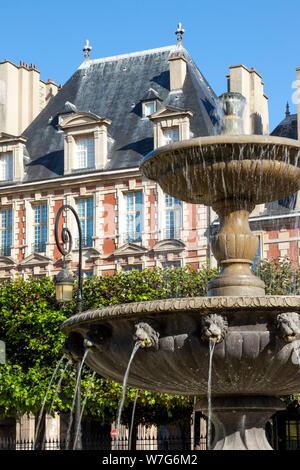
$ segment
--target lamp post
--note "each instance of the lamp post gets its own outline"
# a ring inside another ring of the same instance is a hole
[[[72,301],[72,297],[74,281],[72,273],[66,269],[65,257],[72,251],[72,236],[70,231],[67,227],[63,227],[61,233],[61,243],[58,236],[58,230],[59,218],[64,210],[70,210],[75,217],[77,223],[79,235],[79,250],[78,273],[78,287],[76,305],[76,314],[82,313],[82,231],[80,221],[77,213],[73,207],[65,203],[58,211],[55,221],[55,240],[58,249],[63,256],[63,268],[54,278],[56,290],[56,298],[58,302],[67,302]],[[77,430],[80,425],[81,405],[80,401],[81,393],[80,381],[81,367],[80,363],[77,363],[76,379],[78,384],[75,400],[74,430]],[[76,449],[82,449],[81,436],[81,428],[78,431],[78,437],[76,445]]]

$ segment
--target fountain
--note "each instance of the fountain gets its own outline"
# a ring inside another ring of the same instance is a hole
[[[195,409],[208,413],[207,386],[210,381],[212,406],[211,416],[214,427],[213,449],[271,449],[265,435],[264,427],[268,418],[283,406],[278,396],[300,391],[300,370],[298,360],[300,321],[300,301],[298,296],[266,296],[263,282],[254,275],[250,268],[257,249],[257,238],[251,234],[248,218],[255,205],[280,199],[300,190],[300,141],[263,135],[243,135],[241,115],[245,99],[238,93],[227,93],[219,97],[224,109],[223,130],[221,135],[195,138],[175,143],[156,149],[145,157],[140,166],[142,175],[159,183],[164,192],[184,201],[211,206],[220,217],[220,230],[212,240],[212,250],[222,270],[208,285],[208,297],[177,298],[118,305],[86,311],[69,318],[63,325],[70,353],[80,361],[87,346],[92,350],[86,359],[86,364],[98,373],[114,381],[122,382],[135,343],[141,340],[141,346],[136,353],[128,378],[128,385],[141,389],[173,394],[203,396],[195,401]],[[210,365],[210,342],[214,342],[213,361]]]

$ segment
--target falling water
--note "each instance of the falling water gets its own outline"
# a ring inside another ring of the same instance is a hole
[[[86,349],[79,368],[77,376],[75,391],[72,404],[70,415],[66,441],[66,449],[68,449],[70,441],[71,430],[73,419],[73,411],[75,404],[76,397],[78,392],[79,384],[80,384],[82,367],[83,367],[85,360],[89,351],[90,350]]]
[[[96,371],[94,371],[90,380],[85,396],[84,401],[82,406],[79,420],[76,431],[73,447],[73,451],[74,449],[75,451],[80,429],[80,427],[84,410],[87,400],[89,391],[93,381],[96,374]]]
[[[212,366],[212,362],[215,345],[215,342],[210,340],[209,343],[209,361],[208,382],[208,389],[207,393],[208,403],[208,415],[207,432],[207,436],[208,450],[210,450],[211,440],[211,384]]]
[[[297,347],[294,348],[295,354],[298,362],[299,368],[300,366],[300,355],[299,348]]]
[[[51,405],[49,409],[48,414],[51,415],[55,400],[59,390],[64,376],[68,368],[72,361],[73,360],[69,359],[64,368],[61,374],[61,376],[57,385],[53,399]],[[41,447],[43,450],[44,446],[46,437],[46,433],[44,432],[43,442],[42,443],[42,447]]]
[[[121,400],[120,400],[117,418],[117,423],[116,427],[117,433],[117,437],[115,443],[115,450],[117,450],[118,446],[118,440],[121,417],[123,407],[125,399],[126,387],[131,364],[133,360],[135,355],[142,343],[141,341],[137,341],[134,346],[126,371],[124,376],[122,390]]]
[[[129,437],[128,450],[131,450],[131,446],[132,436],[134,422],[135,412],[137,400],[139,394],[139,390],[136,390],[135,400],[134,401],[132,413],[131,423]]]
[[[36,449],[35,448],[36,442],[38,435],[42,417],[43,415],[44,409],[48,395],[49,392],[54,379],[61,364],[65,357],[65,354],[63,354],[54,371],[47,389],[46,394],[44,398],[43,404],[39,415],[37,426],[35,434],[34,442],[32,446],[32,450]]]

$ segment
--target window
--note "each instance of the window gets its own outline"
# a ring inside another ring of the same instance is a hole
[[[76,156],[75,161],[76,169],[91,168],[95,166],[95,160],[94,141],[94,137],[89,137],[85,138],[75,139],[76,151]]]
[[[164,238],[180,238],[180,231],[182,224],[182,202],[179,200],[171,196],[166,194],[165,197],[165,231]]]
[[[78,214],[80,221],[82,233],[82,247],[91,247],[93,243],[93,238],[92,240],[93,234],[93,198],[87,198],[83,199],[78,199]]]
[[[152,114],[156,111],[156,102],[154,101],[150,102],[143,103],[143,117],[146,117]]]
[[[124,272],[125,272],[129,273],[133,271],[137,271],[141,272],[142,270],[142,266],[140,265],[134,265],[130,266],[126,266],[122,268]]]
[[[286,423],[286,450],[299,450],[300,448],[300,421],[298,420],[287,420]]]
[[[8,154],[0,155],[0,181],[11,180],[13,179],[13,157],[12,152]]]
[[[34,252],[46,252],[47,232],[47,223],[48,215],[47,204],[40,204],[34,206]]]
[[[0,231],[1,255],[4,256],[10,256],[11,254],[12,236],[12,210],[13,209],[9,208],[8,209],[4,209],[0,211]]]
[[[181,262],[179,261],[169,261],[171,262],[166,262],[162,263],[162,267],[166,269],[179,268],[181,267]]]
[[[134,192],[126,194],[126,242],[142,242],[142,213],[143,197],[142,192]]]
[[[88,279],[92,277],[94,274],[92,270],[90,271],[84,271],[83,273],[83,277],[84,279]]]
[[[175,142],[179,141],[179,127],[176,127],[172,128],[166,129],[163,131],[164,143],[166,145]]]

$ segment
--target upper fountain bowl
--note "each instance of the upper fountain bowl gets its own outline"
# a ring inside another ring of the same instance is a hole
[[[296,140],[266,135],[219,135],[217,136],[200,137],[178,142],[158,148],[145,156],[140,166],[141,173],[148,178],[158,182],[164,192],[178,199],[188,202],[213,206],[220,201],[231,199],[243,199],[255,204],[261,204],[284,198],[300,189],[300,142]]]

